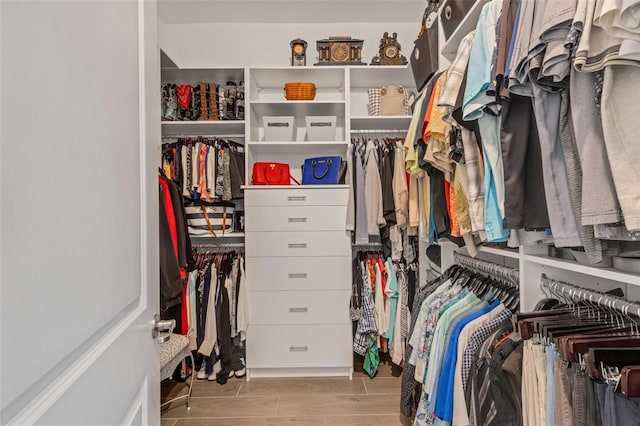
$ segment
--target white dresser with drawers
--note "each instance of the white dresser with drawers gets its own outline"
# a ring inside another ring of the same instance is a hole
[[[247,379],[258,377],[314,376],[351,376],[353,369],[351,326],[349,307],[351,288],[351,250],[350,239],[345,229],[348,187],[335,185],[331,187],[245,188],[245,234],[249,324],[247,332],[247,351],[246,355]]]

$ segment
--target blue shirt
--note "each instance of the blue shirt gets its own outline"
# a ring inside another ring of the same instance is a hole
[[[490,305],[483,304],[484,306],[460,320],[455,326],[450,335],[439,382],[435,403],[435,415],[439,418],[450,423],[453,417],[453,397],[454,375],[457,359],[457,348],[458,338],[463,328],[472,321],[486,314],[495,308],[500,304],[500,300],[496,300]]]

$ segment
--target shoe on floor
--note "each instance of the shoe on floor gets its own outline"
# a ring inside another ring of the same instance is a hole
[[[201,367],[199,371],[197,373],[196,378],[200,380],[203,380],[207,378],[206,369],[206,364],[207,363],[203,362]]]

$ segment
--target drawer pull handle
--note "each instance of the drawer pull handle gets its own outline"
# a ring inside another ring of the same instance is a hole
[[[308,311],[308,307],[290,307],[289,309],[289,313],[307,313]]]
[[[306,346],[293,346],[293,345],[289,347],[289,351],[292,352],[307,352],[309,348],[305,345]]]
[[[307,222],[307,218],[305,217],[292,217],[288,218],[288,220],[289,223],[305,223]]]
[[[289,273],[288,276],[289,279],[303,279],[307,278],[308,274],[306,273]]]
[[[305,243],[289,243],[288,246],[288,248],[307,248],[307,244]]]
[[[289,201],[306,201],[306,196],[288,196],[287,199]]]

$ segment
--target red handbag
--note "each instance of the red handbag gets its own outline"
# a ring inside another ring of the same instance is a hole
[[[297,180],[290,175],[289,165],[285,163],[277,163],[257,162],[253,164],[252,177],[252,185],[290,185],[290,181],[293,180],[296,184],[300,184]]]

